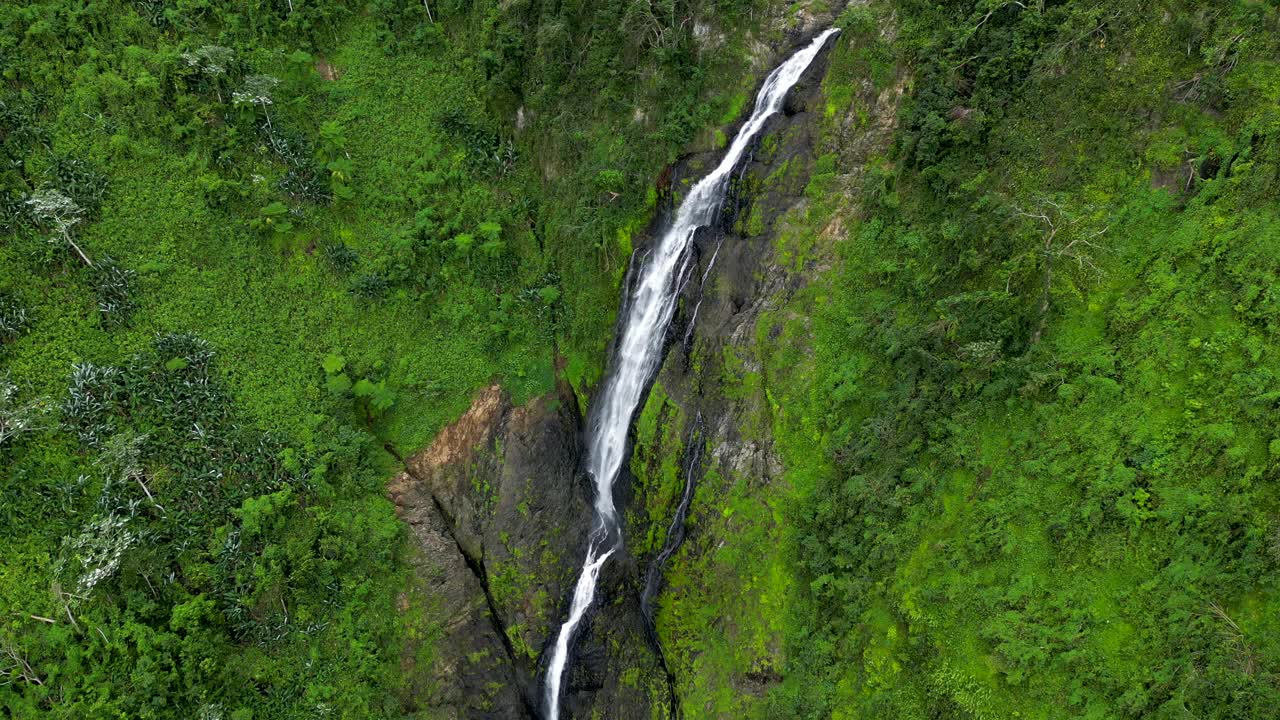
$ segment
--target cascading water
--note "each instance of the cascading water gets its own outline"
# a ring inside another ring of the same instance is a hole
[[[768,74],[757,96],[751,116],[741,128],[719,165],[692,188],[677,210],[674,220],[640,270],[630,300],[626,305],[620,338],[602,391],[592,408],[587,449],[587,468],[595,485],[595,523],[582,569],[574,590],[569,616],[558,633],[545,678],[545,707],[547,720],[558,720],[563,675],[576,629],[593,602],[600,569],[618,547],[620,531],[611,489],[623,461],[630,424],[646,387],[661,358],[664,337],[678,300],[677,280],[684,275],[691,261],[689,249],[695,231],[716,221],[726,193],[729,176],[769,117],[780,110],[786,95],[837,29],[828,29]]]

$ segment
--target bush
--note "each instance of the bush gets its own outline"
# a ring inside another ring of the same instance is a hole
[[[351,271],[359,261],[359,255],[342,241],[323,242],[322,249],[326,261],[338,272],[347,273]]]
[[[0,447],[22,435],[42,427],[46,406],[43,399],[24,402],[18,400],[19,388],[10,379],[8,374],[0,375]]]
[[[28,311],[18,300],[7,293],[0,292],[0,345],[16,339],[27,330],[29,319]]]
[[[81,159],[66,157],[55,157],[51,171],[53,184],[83,208],[87,216],[91,218],[97,214],[108,192],[108,181],[106,176],[94,166]]]
[[[74,364],[68,394],[61,406],[63,424],[76,434],[82,444],[93,447],[99,446],[105,437],[114,432],[116,425],[114,416],[117,410],[124,402],[126,395],[126,388],[123,375],[119,368],[99,366],[88,362]]]
[[[367,273],[356,278],[352,283],[350,290],[357,297],[374,300],[384,298],[388,289],[388,282],[382,275]]]
[[[136,306],[132,298],[133,282],[137,274],[132,270],[120,267],[111,256],[103,256],[94,269],[94,282],[98,308],[103,324],[108,327],[118,327],[126,324]]]

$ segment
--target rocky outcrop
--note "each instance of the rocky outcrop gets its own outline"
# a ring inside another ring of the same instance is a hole
[[[743,535],[778,538],[777,507],[764,498],[786,497],[783,467],[772,429],[774,408],[765,357],[782,338],[783,323],[808,321],[787,316],[790,300],[832,264],[834,248],[857,211],[862,175],[871,158],[888,148],[904,83],[900,77],[886,87],[876,87],[869,78],[853,77],[853,102],[846,108],[831,108],[822,87],[829,57],[811,67],[789,97],[784,115],[773,118],[763,141],[740,170],[721,226],[700,234],[696,241],[697,259],[672,328],[672,345],[645,412],[654,418],[644,448],[632,461],[649,501],[633,504],[630,537],[641,537],[663,527],[640,560],[646,564],[659,555],[685,477],[661,478],[672,457],[690,457],[704,449],[703,458],[679,471],[697,473],[698,490],[684,547],[667,562],[684,583],[673,591],[693,598],[681,609],[658,615],[659,636],[677,642],[666,654],[681,693],[713,676],[718,687],[697,697],[685,696],[689,717],[717,716],[752,703],[779,681],[785,651],[778,625],[761,620],[750,631],[734,625],[771,601],[763,596],[779,590],[739,576],[786,564],[777,544],[747,545]],[[738,656],[726,661],[701,657],[705,643],[680,643],[687,635],[722,637]],[[712,612],[709,626],[688,627],[687,608],[717,604],[719,610],[748,605],[739,619]],[[714,157],[690,157],[674,172],[676,191]],[[760,512],[753,518],[733,517],[733,498],[751,498]],[[810,183],[816,172],[823,172],[821,206],[814,208]],[[753,553],[772,554],[771,560],[735,565],[732,559]],[[725,705],[694,705],[716,694],[733,698]],[[705,418],[705,426],[695,439],[692,418]],[[827,167],[814,168],[823,155]],[[839,51],[851,52],[848,39]]]
[[[478,392],[469,410],[456,422],[442,430],[428,448],[405,460],[405,469],[389,484],[388,493],[413,536],[420,589],[445,625],[432,667],[413,669],[426,693],[420,703],[447,718],[536,718],[540,712],[539,661],[565,613],[591,521],[590,491],[580,474],[580,419],[575,397],[568,388],[516,407],[497,385]],[[583,634],[569,679],[566,708],[570,717],[589,717],[589,706],[612,707],[608,717],[650,719],[650,686],[666,681],[644,636],[633,585],[639,572],[635,563],[623,557],[602,575],[601,593],[613,600],[602,605],[592,631]]]
[[[640,598],[658,555],[683,572],[717,548],[735,542],[730,524],[698,520],[682,550],[668,543],[681,490],[662,489],[653,478],[659,465],[672,467],[679,489],[691,471],[704,483],[694,500],[696,518],[714,517],[720,508],[697,508],[698,497],[722,497],[735,482],[765,488],[782,474],[767,419],[770,409],[766,384],[729,388],[724,379],[762,371],[756,352],[761,318],[777,310],[828,262],[830,247],[843,230],[839,216],[827,222],[824,245],[802,260],[779,252],[777,240],[787,219],[806,204],[805,193],[819,148],[841,157],[840,191],[852,192],[868,155],[884,146],[901,89],[876,90],[868,81],[855,96],[857,109],[831,119],[821,86],[828,62],[823,57],[812,65],[737,176],[722,226],[700,233],[695,241],[696,264],[685,284],[680,308],[669,332],[670,350],[657,380],[661,397],[650,399],[644,453],[632,462],[642,472],[620,476],[615,499],[627,518],[624,546],[602,572],[598,607],[578,639],[563,698],[563,717],[641,719],[678,716],[678,689],[689,682],[696,651],[676,648],[676,663],[667,665],[647,628]],[[540,662],[566,613],[592,517],[590,485],[581,474],[581,416],[574,391],[567,387],[518,407],[496,385],[478,393],[470,410],[407,463],[388,490],[421,550],[417,565],[424,589],[447,620],[432,666],[414,669],[432,691],[421,704],[448,718],[536,717],[540,709]],[[686,157],[669,174],[669,207],[719,157],[716,151]],[[725,678],[733,693],[761,696],[776,679],[776,666],[767,664]],[[685,452],[697,416],[704,418],[694,454]],[[756,652],[780,655],[780,638],[770,636]],[[656,218],[643,245],[662,228],[663,218]],[[797,44],[805,30],[787,30]],[[661,593],[661,572],[649,587]]]
[[[537,657],[555,623],[559,599],[573,583],[576,555],[588,528],[589,509],[575,483],[578,458],[577,408],[572,393],[541,397],[517,408],[497,385],[481,391],[466,414],[440,432],[429,447],[406,460],[406,469],[389,484],[388,493],[409,527],[417,548],[415,564],[427,595],[439,602],[448,621],[432,669],[417,669],[445,689],[435,705],[461,718],[534,717],[537,710]]]
[[[411,683],[403,703],[410,712],[424,711],[426,716],[453,719],[514,718],[529,716],[501,624],[487,599],[483,573],[470,565],[469,558],[460,550],[451,527],[422,482],[408,473],[400,473],[389,486],[389,492],[410,531],[415,548],[411,559],[416,581],[401,602],[402,612],[418,601],[425,606],[424,613],[440,625],[441,633],[435,643],[437,651],[425,653],[433,660],[428,667],[416,666],[422,640],[413,638],[402,652],[402,666]]]

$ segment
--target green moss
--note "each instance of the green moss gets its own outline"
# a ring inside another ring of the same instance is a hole
[[[686,420],[679,408],[669,399],[660,383],[655,383],[635,424],[635,439],[631,461],[631,471],[636,480],[639,497],[643,498],[643,507],[631,513],[629,525],[643,532],[632,532],[634,548],[641,554],[656,553],[665,541],[667,521],[683,491],[685,480],[682,464]]]

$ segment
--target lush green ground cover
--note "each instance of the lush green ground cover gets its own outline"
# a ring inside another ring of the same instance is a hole
[[[15,717],[402,717],[408,704],[400,654],[410,637],[427,663],[435,630],[429,593],[407,604],[403,536],[381,488],[394,463],[383,444],[412,451],[464,408],[474,388],[497,379],[520,399],[551,388],[556,361],[581,393],[599,374],[630,239],[653,213],[652,179],[695,137],[709,145],[750,99],[742,34],[731,30],[714,53],[700,51],[685,11],[740,29],[756,22],[753,3],[720,0],[690,7],[616,2],[433,2],[434,24],[417,3],[48,2],[0,8],[0,414],[0,707]],[[674,559],[659,621],[690,716],[973,718],[1129,717],[1266,718],[1280,703],[1277,458],[1275,257],[1280,250],[1280,30],[1275,3],[899,1],[852,11],[824,87],[828,106],[803,210],[780,222],[779,255],[800,274],[836,261],[785,309],[761,319],[757,372],[726,356],[727,390],[770,401],[744,434],[775,439],[786,465],[785,483],[705,482],[694,506],[693,531],[722,541],[695,564]],[[892,151],[854,178],[839,131],[864,77],[885,88],[901,71],[912,79]],[[649,452],[681,440],[655,437],[656,396],[636,431],[657,507],[679,492],[678,458]],[[84,212],[66,236],[25,200],[53,188]],[[632,539],[638,551],[656,549],[661,533]]]
[[[799,313],[813,316],[814,362],[786,353],[775,358],[780,439],[795,489],[793,540],[808,598],[792,607],[789,666],[769,712],[780,717],[1262,718],[1280,706],[1277,569],[1280,565],[1275,397],[1276,309],[1271,298],[1280,238],[1280,147],[1275,3],[906,3],[894,3],[901,36],[895,49],[915,77],[890,161],[864,184],[869,207],[852,221],[839,270],[796,302]],[[826,462],[812,460],[814,445],[826,448]]]
[[[433,23],[417,3],[168,3],[120,2],[7,4],[0,12],[3,241],[0,245],[0,377],[5,379],[0,565],[0,706],[15,717],[400,717],[405,711],[401,651],[408,638],[428,656],[433,629],[430,601],[399,602],[409,585],[402,533],[381,488],[394,463],[384,444],[411,452],[465,408],[475,388],[498,379],[519,400],[551,389],[557,348],[580,389],[598,376],[630,237],[653,212],[652,182],[662,165],[734,101],[707,93],[713,79],[733,90],[746,67],[732,42],[722,55],[697,53],[691,29],[617,3],[432,3]]]

